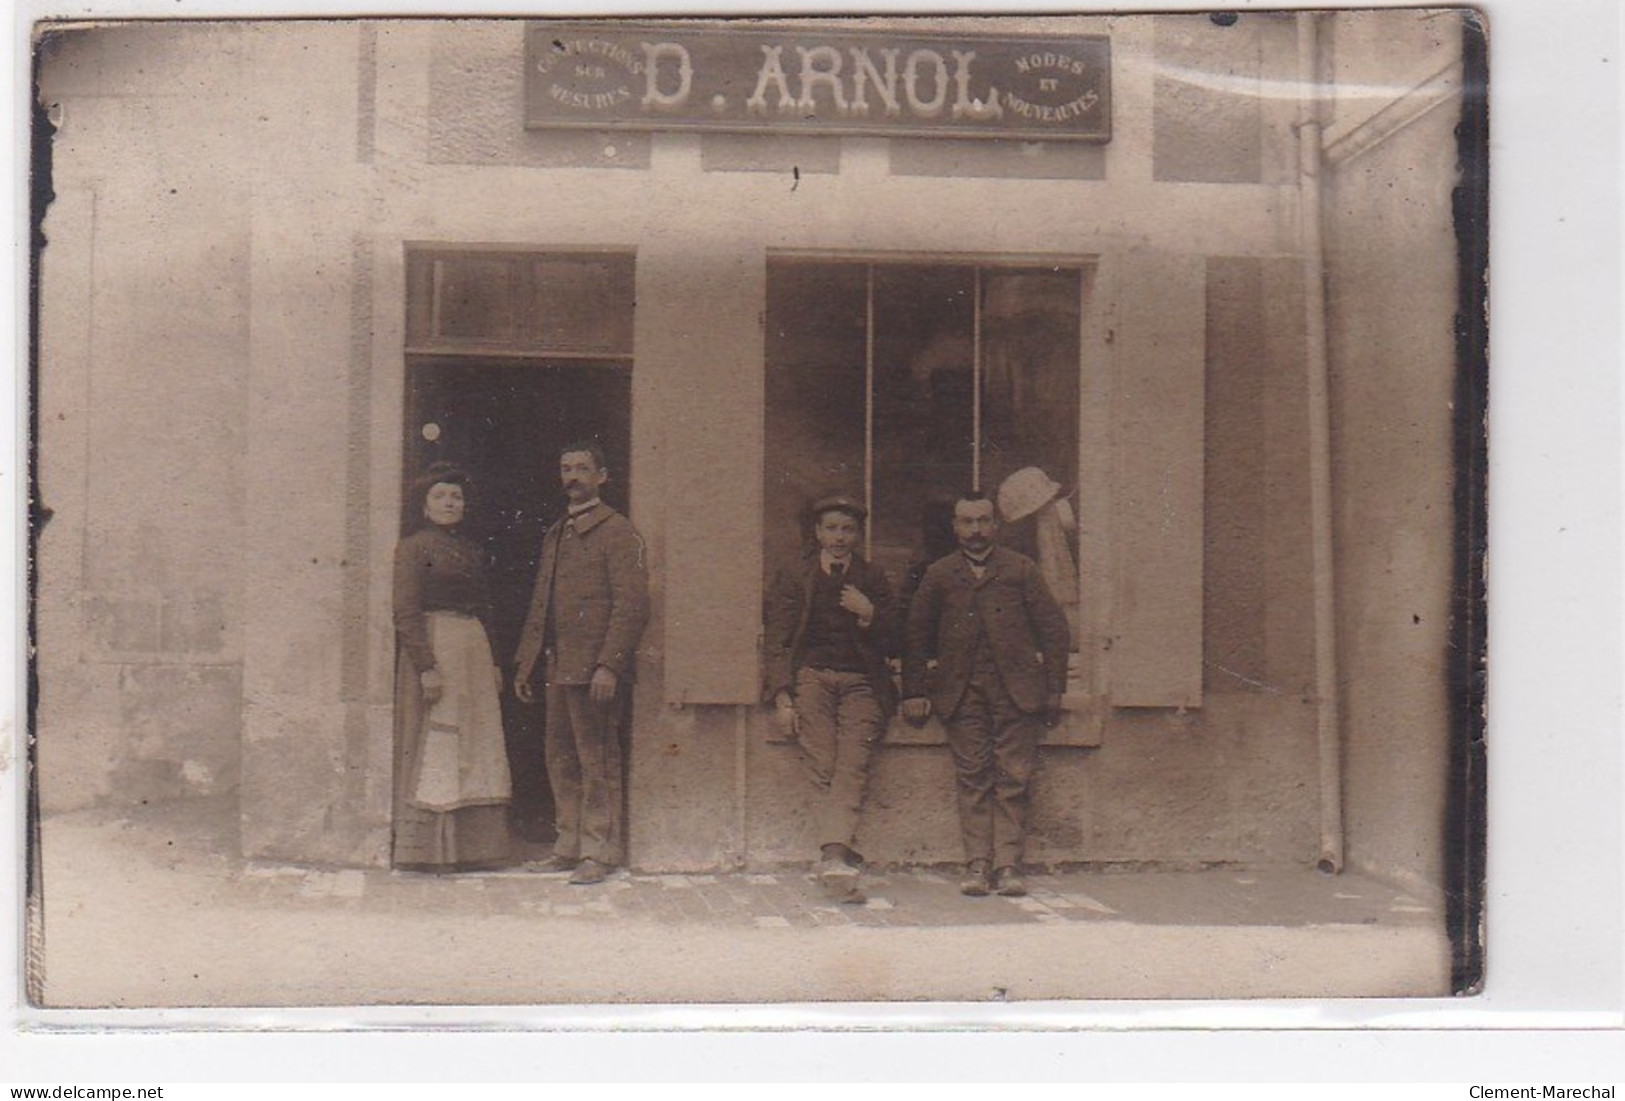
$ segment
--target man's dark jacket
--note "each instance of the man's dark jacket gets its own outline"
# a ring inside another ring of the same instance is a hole
[[[903,671],[903,698],[929,697],[934,714],[946,720],[959,706],[971,676],[976,640],[983,632],[1007,692],[1023,712],[1041,714],[1065,689],[1071,640],[1065,615],[1044,584],[1037,563],[1014,551],[995,545],[982,578],[977,580],[965,555],[957,551],[930,565],[913,599],[908,616]]]
[[[555,633],[554,682],[561,684],[587,685],[598,665],[609,669],[625,682],[634,675],[635,650],[651,613],[644,544],[628,519],[602,502],[576,518],[571,528],[568,515],[549,528],[543,538],[537,581],[517,652],[517,681],[529,681],[542,654],[546,622],[551,608]]]
[[[764,702],[771,702],[780,690],[792,691],[810,616],[814,584],[822,566],[818,551],[809,554],[797,568],[779,570],[764,600],[763,666],[764,670]],[[859,652],[883,713],[889,717],[896,708],[896,695],[887,659],[897,654],[901,624],[901,611],[884,571],[854,554],[849,561],[844,583],[853,585],[875,605],[875,614],[868,628],[859,627],[855,615],[846,614],[851,638]]]

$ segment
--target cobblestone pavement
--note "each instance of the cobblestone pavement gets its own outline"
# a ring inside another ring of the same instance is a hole
[[[757,928],[814,928],[828,926],[974,926],[1066,922],[1291,926],[1311,924],[1431,924],[1439,920],[1435,909],[1406,893],[1362,876],[1326,877],[1305,869],[1166,871],[1076,871],[1030,875],[1028,898],[966,898],[958,893],[956,875],[949,869],[907,868],[865,872],[862,882],[867,901],[859,906],[826,901],[809,872],[641,875],[620,871],[598,887],[570,886],[564,873],[543,874],[512,870],[444,876],[376,870],[329,870],[251,863],[242,871],[241,901],[263,907],[328,910],[336,904],[377,912],[441,910],[484,915],[515,914],[584,922],[633,921],[667,925],[694,923]]]
[[[807,869],[688,875],[618,872],[599,886],[572,886],[564,874],[509,870],[449,875],[246,861],[235,854],[230,815],[172,806],[123,815],[101,811],[52,816],[42,823],[44,900],[39,975],[47,1003],[59,1006],[405,1004],[550,1004],[639,1001],[879,1001],[1230,996],[1387,996],[1445,992],[1450,955],[1439,907],[1367,876],[1326,876],[1307,868],[1063,871],[1031,874],[1028,898],[967,898],[958,892],[957,868],[870,868],[863,874],[863,905],[827,900]]]
[[[187,814],[184,805],[171,805],[124,816],[91,813],[75,816],[77,826],[98,828],[134,852],[213,882],[235,905],[292,912],[447,913],[544,917],[569,922],[641,922],[670,927],[696,923],[712,926],[758,928],[975,926],[1046,923],[1103,923],[1293,926],[1316,924],[1377,925],[1437,925],[1438,907],[1371,878],[1352,874],[1328,876],[1300,866],[1246,869],[1215,867],[1192,871],[1093,869],[1029,874],[1029,897],[968,898],[959,894],[957,867],[867,868],[860,881],[867,900],[859,906],[826,900],[808,869],[706,874],[640,874],[620,869],[600,886],[570,886],[567,873],[536,873],[521,868],[445,875],[371,868],[335,869],[237,859],[217,813]]]

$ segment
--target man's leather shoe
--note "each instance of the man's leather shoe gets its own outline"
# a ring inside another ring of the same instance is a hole
[[[996,891],[1000,896],[1009,897],[1021,897],[1026,896],[1028,892],[1026,884],[1016,868],[1012,866],[1004,866],[998,869],[995,879]]]
[[[963,895],[974,897],[982,897],[989,894],[990,887],[989,862],[985,860],[975,860],[968,863],[960,885],[960,890]]]
[[[614,868],[589,858],[582,861],[567,881],[572,885],[594,885],[604,882],[614,870]]]
[[[581,861],[554,854],[542,860],[527,861],[522,866],[524,871],[543,874],[573,871]]]

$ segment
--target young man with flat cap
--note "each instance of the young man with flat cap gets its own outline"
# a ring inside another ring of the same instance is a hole
[[[897,650],[900,611],[885,574],[857,553],[867,510],[850,496],[834,495],[815,501],[811,511],[815,547],[797,567],[780,571],[766,594],[764,613],[764,696],[781,728],[793,735],[817,789],[815,819],[820,855],[817,867],[818,881],[829,899],[847,904],[866,901],[858,882],[863,859],[854,848],[872,756],[896,707],[888,660]]]
[[[572,871],[571,885],[601,884],[624,858],[624,770],[620,728],[634,672],[634,654],[650,613],[644,543],[628,519],[599,499],[609,474],[601,447],[592,441],[568,444],[560,455],[560,478],[568,503],[567,514],[544,533],[536,585],[516,659],[515,693],[522,702],[534,703],[536,666],[543,664],[546,710],[544,744],[546,767],[555,798],[558,832],[554,855],[537,870]]]
[[[909,722],[922,725],[933,712],[945,722],[956,773],[957,803],[967,864],[960,891],[971,896],[1027,894],[1020,872],[1041,729],[1058,722],[1070,648],[1068,623],[1032,559],[996,544],[998,524],[992,500],[973,490],[961,495],[954,505],[953,526],[960,549],[929,566],[909,608],[903,670],[903,714]]]

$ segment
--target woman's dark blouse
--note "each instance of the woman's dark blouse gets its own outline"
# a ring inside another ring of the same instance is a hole
[[[394,620],[401,646],[419,673],[435,667],[427,632],[426,613],[434,611],[454,611],[478,617],[490,632],[491,602],[482,549],[471,540],[430,525],[402,539],[396,548],[393,587]]]

